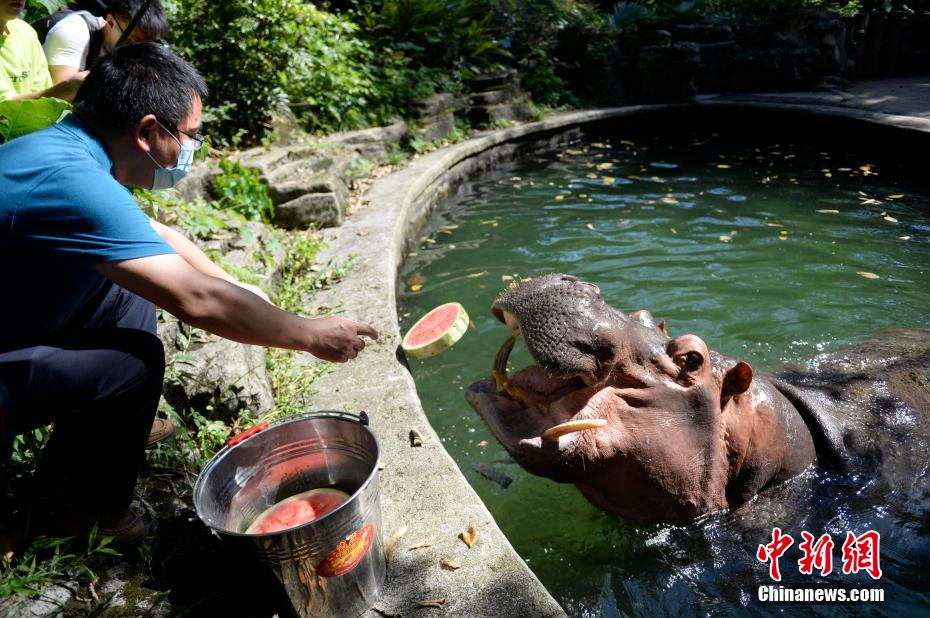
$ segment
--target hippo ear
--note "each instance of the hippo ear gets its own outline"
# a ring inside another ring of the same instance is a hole
[[[669,336],[669,334],[667,328],[667,323],[665,319],[661,319],[657,326],[658,330],[664,334],[664,335]]]
[[[739,361],[736,365],[727,371],[724,377],[721,392],[721,409],[732,398],[747,391],[751,384],[753,373],[751,366],[747,362]]]

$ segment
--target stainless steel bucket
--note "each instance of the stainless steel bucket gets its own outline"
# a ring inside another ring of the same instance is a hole
[[[193,502],[200,519],[230,543],[244,545],[274,573],[294,613],[302,618],[323,616],[356,617],[371,607],[380,594],[385,572],[378,471],[381,448],[369,427],[365,413],[357,417],[343,412],[323,411],[290,416],[272,424],[263,424],[235,438],[206,464],[194,487]],[[265,509],[292,495],[319,487],[334,487],[350,494],[350,498],[334,510],[313,521],[296,528],[268,534],[245,534],[245,530]]]

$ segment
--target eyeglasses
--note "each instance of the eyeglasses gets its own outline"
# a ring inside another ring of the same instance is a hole
[[[206,137],[201,134],[192,134],[179,128],[175,125],[168,125],[164,124],[160,121],[157,122],[168,131],[176,131],[186,136],[195,142],[195,149],[201,149]]]

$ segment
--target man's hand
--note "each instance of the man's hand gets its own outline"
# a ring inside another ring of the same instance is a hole
[[[89,71],[78,71],[68,78],[57,83],[45,91],[44,96],[55,97],[71,102],[74,98],[77,92],[81,86]]]
[[[311,320],[310,325],[313,330],[312,338],[307,350],[315,356],[324,360],[336,362],[345,362],[355,358],[366,345],[360,336],[366,336],[376,341],[379,335],[375,329],[369,325],[349,319],[340,317],[326,317]]]

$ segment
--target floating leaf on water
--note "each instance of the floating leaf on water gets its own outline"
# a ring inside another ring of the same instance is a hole
[[[870,279],[880,279],[880,276],[876,274],[871,272],[861,271],[857,271],[857,274],[865,278]]]
[[[515,278],[513,276],[504,274],[506,275],[504,275],[501,276],[501,280],[504,281],[511,281]]]
[[[422,607],[432,607],[442,609],[446,603],[446,599],[428,599],[426,600],[419,600],[415,602]]]
[[[612,168],[613,167],[613,163],[609,162],[605,162],[603,163],[597,164],[596,169],[601,170],[607,170]]]
[[[511,177],[509,180],[513,182],[518,182],[522,180],[521,177],[517,176],[513,176],[515,177]]]
[[[870,198],[865,198],[861,203],[861,205],[880,205],[882,202],[878,200]]]
[[[585,226],[590,230],[595,230],[595,228],[592,223],[591,225],[590,223]]]
[[[432,245],[432,244],[436,244],[437,241],[436,240],[431,238],[427,238],[425,242]]]
[[[412,428],[409,433],[410,443],[412,447],[421,447],[423,443],[423,439],[422,435],[416,428]]]
[[[587,178],[592,179],[597,179],[598,177],[596,174],[592,173],[588,173],[586,176]]]
[[[425,277],[419,273],[414,273],[408,280],[408,284],[412,285],[419,284],[423,283],[425,281]]]
[[[815,212],[822,214],[839,214],[840,212],[839,210],[833,209],[819,209]]]
[[[851,168],[847,167],[841,167],[836,169],[838,170],[836,171],[843,172],[850,172],[851,170]]]
[[[408,547],[408,551],[412,551],[431,547],[433,545],[432,544],[428,542],[424,542],[419,544]]]
[[[408,257],[414,257],[418,256],[418,253],[416,252],[410,252],[406,255],[408,255]]]
[[[832,178],[832,173],[831,173],[828,172],[823,175],[827,178]],[[794,179],[791,180],[794,182],[796,182],[796,180]]]
[[[629,225],[631,221],[630,219],[624,219],[620,221],[619,224],[621,227],[625,227]]]
[[[730,242],[732,240],[732,236],[726,235],[721,235],[719,238],[720,241],[726,243]]]
[[[787,230],[781,230],[779,233],[779,239],[782,240],[786,240],[788,236],[788,234]]]
[[[716,168],[717,167],[719,169],[730,169],[731,167],[731,165],[727,164],[717,164]]]
[[[885,216],[882,218],[886,221],[894,223],[897,223],[898,221],[897,219],[891,216]]]
[[[448,570],[456,570],[461,568],[461,564],[451,560],[447,559],[441,559],[440,563],[442,567]]]
[[[441,229],[440,232],[441,234],[448,235],[452,235],[454,231],[446,229]]]
[[[389,562],[393,556],[395,547],[398,541],[408,530],[408,526],[405,525],[400,528],[389,538],[385,544],[385,560]]]
[[[591,143],[591,147],[596,148],[609,149],[610,147],[608,144],[600,143],[601,142]]]
[[[902,236],[898,238],[900,239],[898,240],[902,240],[907,241],[911,239],[911,236]]]
[[[466,275],[466,278],[476,278],[487,275],[489,274],[487,270],[483,271]]]
[[[449,224],[442,227],[443,230],[454,230],[460,228],[459,224]]]
[[[863,165],[859,166],[859,169],[864,172],[871,171],[871,165],[867,164],[865,165]]]
[[[672,233],[677,235],[677,231],[676,228],[673,227],[669,229]]]
[[[560,201],[564,200],[565,196],[560,194],[561,195],[558,195],[554,196],[555,201]]]
[[[608,185],[614,184],[615,182],[615,178],[607,176],[603,176],[602,179],[603,184]]]
[[[904,198],[906,196],[903,194],[894,194],[896,195],[890,195],[886,198],[892,200]]]
[[[667,196],[662,198],[661,202],[668,204],[675,204],[679,203],[678,200],[673,197],[669,196]]]
[[[627,140],[622,140],[621,139],[620,144],[630,147],[634,147],[636,146],[634,142]]]
[[[423,288],[423,284],[415,284],[410,286],[410,291],[415,292],[417,292]]]
[[[474,526],[470,526],[467,530],[459,534],[459,538],[470,548],[476,543],[477,539],[477,531]]]

